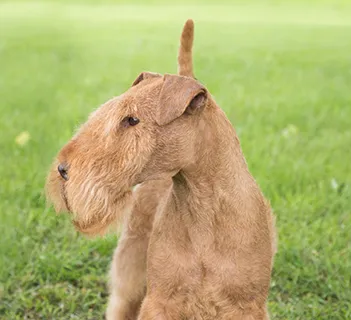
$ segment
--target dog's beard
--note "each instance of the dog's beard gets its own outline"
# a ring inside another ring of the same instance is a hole
[[[66,191],[65,185],[66,184],[62,183],[61,188],[61,192],[63,201],[66,208],[69,213],[71,211],[70,206],[68,202]]]
[[[53,203],[56,213],[69,212],[70,210],[68,202],[64,183],[58,173],[56,167],[56,163],[53,169],[52,169],[47,178],[45,189],[46,194],[46,198],[49,205]]]
[[[130,211],[132,204],[132,191],[128,191],[119,196],[110,202],[109,199],[100,199],[102,200],[93,199],[90,201],[90,209],[88,202],[85,211],[73,211],[74,218],[72,222],[77,230],[82,233],[88,235],[103,235],[107,231],[109,227],[113,225],[117,225],[126,214],[126,212]]]
[[[46,193],[48,201],[53,204],[57,213],[67,212],[73,215],[73,223],[76,229],[80,232],[89,235],[94,235],[103,234],[107,232],[110,226],[119,224],[125,215],[126,212],[130,210],[132,203],[132,191],[127,185],[123,185],[117,193],[115,183],[108,182],[103,184],[101,180],[100,184],[91,180],[79,181],[72,179],[66,182],[61,179],[55,166],[47,178],[46,189]]]

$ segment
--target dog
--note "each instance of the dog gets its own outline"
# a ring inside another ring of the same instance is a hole
[[[219,108],[207,89],[194,78],[192,62],[194,23],[189,19],[184,26],[180,43],[177,75],[142,72],[125,93],[108,101],[95,111],[57,155],[47,178],[46,191],[57,212],[66,211],[73,215],[72,222],[80,232],[87,234],[99,234],[116,221],[124,221],[124,230],[111,267],[111,292],[106,315],[108,320],[133,319],[145,320],[188,319],[201,320],[213,319],[230,320],[268,319],[267,300],[274,255],[276,250],[274,219],[269,204],[249,171],[236,133],[223,111]]]

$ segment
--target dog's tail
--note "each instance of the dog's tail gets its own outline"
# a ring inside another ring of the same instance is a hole
[[[183,29],[180,40],[180,45],[178,57],[178,74],[183,76],[194,77],[193,70],[192,53],[192,49],[194,36],[194,21],[190,19],[185,22]]]

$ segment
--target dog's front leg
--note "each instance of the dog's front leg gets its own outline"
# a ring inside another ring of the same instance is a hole
[[[158,302],[155,301],[158,299],[153,299],[147,296],[143,301],[138,320],[171,320],[180,319],[176,317],[173,317],[166,312],[166,309],[164,305],[162,305]]]
[[[147,251],[149,240],[154,218],[157,208],[159,202],[169,189],[171,181],[148,181],[139,186],[134,193],[135,201],[131,212],[127,218],[124,225],[122,235],[114,254],[110,274],[110,295],[106,315],[106,320],[136,320],[146,291],[146,269]]]
[[[110,273],[111,283],[109,302],[106,314],[107,320],[136,320],[138,315],[141,304],[145,294],[146,272],[146,257],[148,242],[147,236],[136,238],[131,237],[127,230],[120,241],[118,246],[115,251]]]

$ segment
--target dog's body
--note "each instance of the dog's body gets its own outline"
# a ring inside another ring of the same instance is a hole
[[[76,213],[75,226],[84,233],[99,232],[129,208],[133,198],[130,190],[133,185],[141,184],[135,193],[132,210],[127,219],[119,246],[116,251],[111,270],[111,293],[107,315],[108,320],[133,319],[145,320],[162,319],[268,319],[266,305],[275,246],[273,218],[269,206],[249,172],[236,134],[229,121],[204,87],[193,78],[191,51],[193,38],[193,22],[188,20],[183,30],[179,55],[179,76],[142,73],[126,93],[101,107],[74,138],[61,151],[49,177],[47,190],[57,210],[63,209]],[[88,174],[82,174],[84,168],[88,168]],[[59,174],[55,169],[59,163]]]

